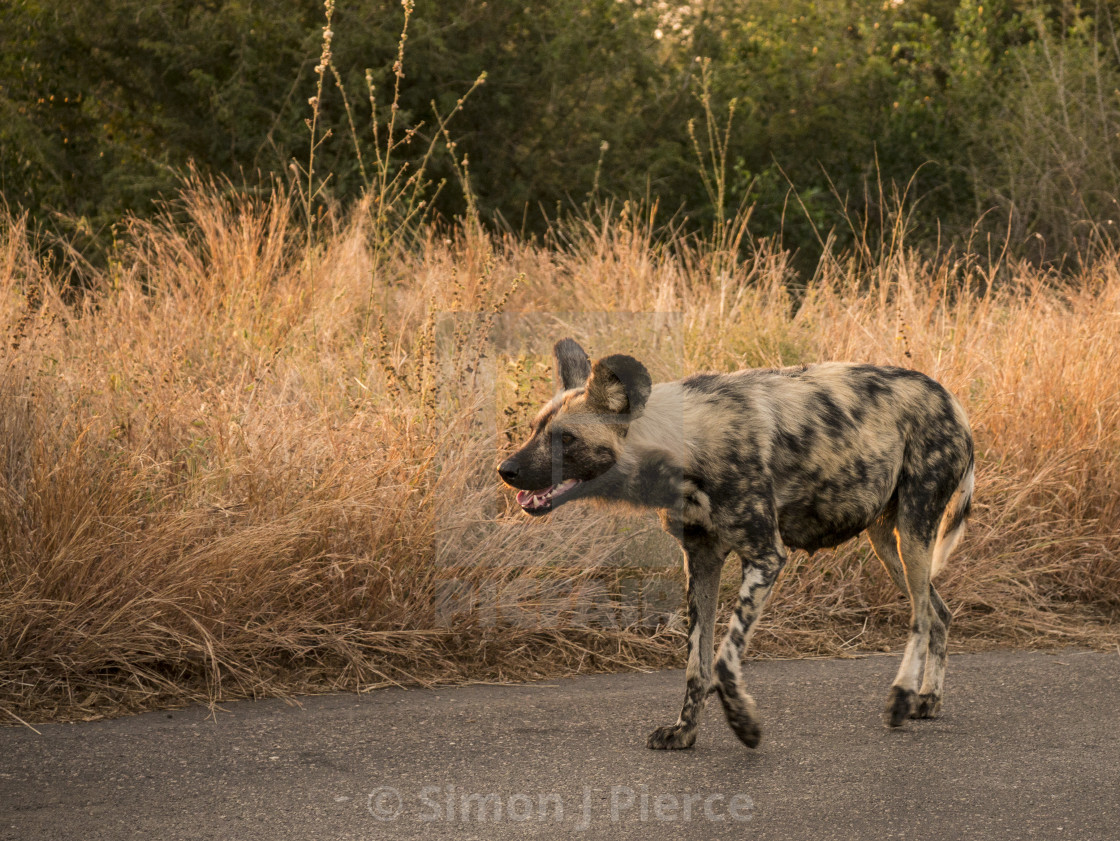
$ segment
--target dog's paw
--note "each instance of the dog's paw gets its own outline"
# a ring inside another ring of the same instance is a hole
[[[884,723],[891,728],[899,727],[910,715],[915,706],[916,692],[897,686],[892,686],[883,715]]]
[[[940,713],[942,702],[941,696],[936,693],[922,693],[917,696],[917,701],[910,715],[913,719],[929,719],[936,718]]]
[[[720,692],[720,696],[727,721],[732,730],[740,741],[749,748],[756,748],[761,741],[761,729],[753,699],[739,692],[731,693]]]
[[[757,718],[753,715],[744,711],[736,711],[726,710],[728,723],[732,730],[742,743],[752,749],[757,747],[761,739],[761,728]]]
[[[696,727],[689,728],[680,723],[672,725],[661,726],[650,733],[647,739],[647,747],[656,750],[681,750],[691,748],[695,742],[696,736]]]

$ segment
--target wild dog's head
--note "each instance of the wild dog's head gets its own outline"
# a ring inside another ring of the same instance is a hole
[[[519,490],[517,501],[525,512],[534,516],[545,514],[567,501],[595,495],[597,479],[602,479],[615,464],[626,436],[628,424],[642,413],[652,388],[650,375],[644,366],[628,355],[613,355],[598,360],[593,364],[581,346],[569,338],[556,343],[554,351],[562,389],[541,411],[533,422],[531,435],[527,443],[498,467],[499,474],[506,483]]]

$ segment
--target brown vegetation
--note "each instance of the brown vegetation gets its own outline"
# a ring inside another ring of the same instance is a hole
[[[628,209],[570,224],[542,246],[432,227],[406,248],[387,247],[366,207],[321,228],[309,245],[286,196],[245,200],[196,184],[162,218],[131,224],[107,269],[80,268],[82,294],[65,269],[41,259],[20,219],[0,219],[0,708],[29,720],[74,717],[180,702],[404,683],[505,679],[676,662],[684,647],[673,620],[654,626],[632,611],[619,569],[655,579],[680,573],[622,555],[631,515],[572,505],[539,522],[521,516],[492,473],[497,456],[551,389],[550,343],[572,334],[595,354],[624,351],[647,361],[657,380],[693,372],[838,359],[909,365],[940,379],[960,396],[972,416],[979,457],[974,513],[966,538],[939,581],[956,619],[950,641],[959,649],[993,644],[1114,646],[1120,632],[1120,268],[1115,257],[1098,260],[1070,281],[967,254],[926,261],[906,251],[903,236],[849,259],[829,252],[807,289],[796,284],[783,253],[763,248],[744,260],[721,246],[676,239]],[[753,649],[761,655],[825,655],[902,645],[904,604],[860,537],[836,551],[794,557],[763,620]]]

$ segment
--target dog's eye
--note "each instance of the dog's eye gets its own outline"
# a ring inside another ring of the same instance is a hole
[[[569,432],[563,432],[561,435],[561,442],[565,445],[570,445],[576,440],[574,435]]]

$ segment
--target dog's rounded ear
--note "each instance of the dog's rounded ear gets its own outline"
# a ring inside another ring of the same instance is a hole
[[[651,378],[645,366],[631,356],[618,354],[597,360],[592,367],[591,376],[587,384],[587,402],[596,411],[630,415],[631,420],[637,417],[643,410],[652,388]]]
[[[556,343],[554,347],[554,353],[558,374],[564,390],[580,387],[585,385],[591,373],[591,363],[587,354],[581,346],[571,338],[566,338]]]

